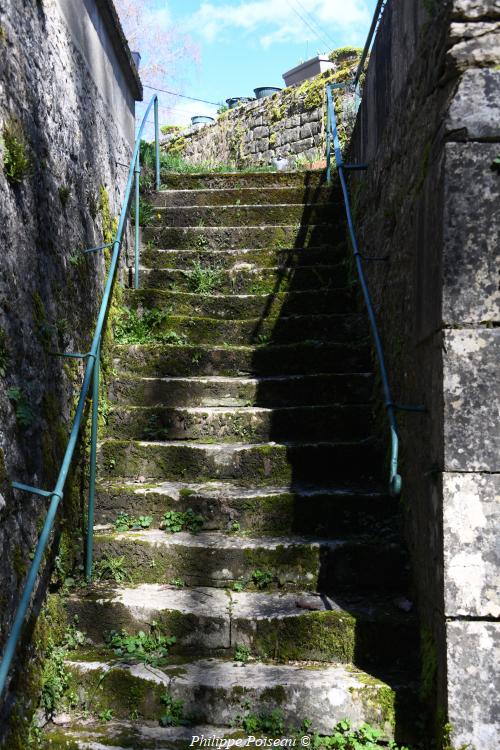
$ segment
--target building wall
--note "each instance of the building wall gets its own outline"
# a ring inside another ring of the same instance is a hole
[[[499,639],[498,554],[495,543],[500,483],[499,356],[500,173],[493,163],[500,152],[500,5],[497,0],[457,0],[446,2],[416,0],[400,3],[389,0],[375,43],[351,148],[350,160],[369,163],[368,172],[350,177],[361,248],[366,255],[388,256],[387,262],[365,263],[376,307],[396,403],[425,405],[427,414],[401,413],[399,420],[402,451],[403,494],[408,538],[412,554],[415,588],[422,626],[423,694],[439,725],[449,720],[454,747],[468,742],[477,750],[493,750],[498,744],[498,717],[495,713]]]
[[[45,500],[12,490],[13,480],[52,490],[65,446],[71,416],[82,377],[82,363],[52,355],[58,351],[88,351],[101,297],[105,262],[101,254],[82,255],[82,250],[99,244],[112,232],[112,221],[120,210],[127,170],[116,163],[130,160],[134,128],[134,99],[141,96],[140,82],[129,61],[129,55],[110,1],[0,0],[0,245],[2,249],[2,271],[0,275],[0,595],[0,649],[4,644],[46,510]],[[81,563],[81,544],[73,541],[81,526],[84,498],[75,481],[64,498],[55,535],[64,534],[59,564]],[[0,728],[7,730],[6,713],[13,717],[11,726],[29,725],[22,716],[30,708],[34,651],[23,657],[24,668],[17,673],[16,705],[8,692],[0,716]],[[25,161],[22,170],[12,179],[12,138]],[[42,599],[51,571],[41,577],[35,604]]]

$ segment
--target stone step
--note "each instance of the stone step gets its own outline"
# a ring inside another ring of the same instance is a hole
[[[215,346],[225,345],[280,344],[299,343],[303,341],[355,342],[368,343],[367,321],[363,314],[303,315],[279,316],[241,320],[228,320],[190,316],[172,315],[167,313],[163,319],[156,318],[149,327],[147,318],[144,328],[150,341],[167,341],[194,345],[211,344]],[[139,312],[138,319],[143,318]]]
[[[164,188],[178,190],[222,189],[252,187],[262,188],[279,187],[304,187],[310,189],[326,185],[326,175],[324,170],[315,170],[299,172],[288,171],[270,172],[238,172],[216,173],[193,173],[189,174],[161,171],[161,183]]]
[[[76,717],[67,714],[57,717],[58,724],[49,723],[45,726],[37,747],[41,750],[94,750],[185,750],[189,747],[204,746],[199,744],[200,738],[192,745],[193,737],[225,740],[241,737],[241,730],[210,725],[162,727],[158,720],[149,720],[145,719],[100,721],[95,719]]]
[[[272,408],[262,407],[164,407],[124,406],[111,408],[107,417],[106,435],[115,438],[129,440],[190,440],[208,442],[212,440],[225,443],[247,441],[256,443],[274,440],[302,440],[306,441],[325,440],[345,440],[364,439],[370,436],[372,425],[372,407],[368,405],[335,405],[283,407]]]
[[[327,290],[280,292],[272,294],[205,294],[152,289],[128,289],[125,293],[125,303],[132,309],[146,309],[171,310],[177,315],[187,315],[199,317],[227,319],[245,319],[281,316],[285,317],[298,314],[328,314],[354,312],[357,308],[351,288],[341,287]]]
[[[298,203],[294,204],[229,205],[207,206],[190,206],[156,207],[152,213],[147,226],[160,227],[237,227],[256,226],[263,224],[271,226],[276,225],[301,225],[306,232],[306,226],[312,223],[316,225],[330,224],[334,221],[340,221],[342,206],[322,203],[314,204],[306,204]]]
[[[146,478],[179,481],[199,481],[224,480],[235,481],[245,486],[285,485],[291,482],[332,480],[356,477],[369,477],[381,471],[381,462],[371,441],[342,442],[230,443],[201,443],[185,441],[154,442],[114,440],[108,439],[99,444],[99,470],[102,477],[136,479],[141,476]]]
[[[139,273],[140,289],[162,289],[181,292],[196,292],[200,295],[209,273],[211,277],[211,290],[220,294],[276,294],[280,292],[329,289],[345,286],[348,282],[347,269],[344,263],[334,265],[319,265],[311,267],[302,266],[295,269],[279,267],[258,268],[242,265],[228,270],[222,269],[213,276],[213,269],[206,268],[200,271],[195,269],[149,269],[141,267]]]
[[[236,585],[251,590],[263,587],[268,591],[279,589],[290,591],[312,591],[379,590],[405,590],[408,574],[406,557],[399,543],[379,537],[351,537],[347,539],[321,539],[297,536],[285,537],[252,537],[214,532],[189,533],[184,531],[172,533],[158,529],[118,532],[106,527],[96,527],[94,538],[96,564],[102,559],[120,558],[131,583],[153,583],[168,584],[175,578],[181,578],[186,585],[232,588]]]
[[[307,592],[289,593],[237,592],[208,587],[178,588],[172,585],[142,584],[136,587],[117,587],[112,585],[99,584],[71,594],[64,602],[70,618],[78,617],[78,627],[96,644],[101,644],[104,656],[106,634],[113,630],[125,629],[130,635],[141,631],[148,632],[153,621],[160,633],[177,639],[169,653],[181,656],[233,656],[238,645],[248,648],[252,657],[285,661],[307,660],[329,662],[351,663],[362,669],[384,668],[390,665],[393,670],[414,666],[412,648],[416,634],[415,617],[398,606],[400,601],[410,602],[403,596],[377,594],[359,595],[313,595]]]
[[[101,481],[97,486],[96,522],[100,524],[114,523],[120,513],[127,513],[132,516],[147,515],[153,517],[152,526],[157,528],[166,510],[184,513],[190,509],[201,518],[203,531],[215,530],[262,535],[294,534],[299,533],[335,538],[366,534],[378,534],[383,538],[396,537],[400,530],[400,510],[398,502],[374,483],[348,482],[302,485],[248,488],[234,483],[213,481],[204,483],[170,482],[153,483]]]
[[[345,243],[339,242],[334,245],[315,248],[311,246],[303,248],[248,248],[220,250],[216,248],[168,249],[161,249],[148,245],[142,245],[140,253],[141,262],[144,267],[155,268],[192,268],[193,264],[215,269],[236,269],[245,265],[256,268],[275,267],[292,267],[324,265],[332,264],[345,259],[346,255]]]
[[[158,227],[148,226],[143,228],[141,234],[144,244],[151,243],[159,248],[167,249],[174,248],[180,250],[190,249],[207,250],[214,249],[218,250],[254,248],[282,249],[312,247],[332,246],[345,239],[345,231],[340,223],[331,226],[324,224],[317,226],[273,225],[208,227]]]
[[[311,730],[327,735],[339,721],[347,719],[356,727],[366,722],[383,730],[387,737],[393,736],[395,702],[401,703],[400,692],[404,692],[407,684],[392,686],[348,665],[336,664],[311,668],[306,664],[282,665],[270,663],[249,663],[242,665],[222,659],[205,659],[157,668],[146,664],[114,661],[66,661],[73,676],[72,681],[85,701],[92,705],[96,714],[109,708],[117,719],[128,719],[133,711],[143,719],[158,720],[166,711],[161,697],[167,693],[173,700],[182,702],[183,713],[193,724],[209,722],[213,725],[232,727],[239,724],[238,717],[266,714],[278,711],[286,726],[298,729],[307,718],[311,723]]]
[[[297,344],[244,347],[229,346],[225,347],[157,344],[114,345],[114,363],[116,372],[126,372],[155,377],[197,375],[219,375],[224,376],[247,375],[280,375],[326,373],[347,373],[365,371],[371,369],[371,360],[368,347],[360,344],[304,342]]]
[[[274,407],[298,405],[307,406],[334,403],[369,403],[372,394],[373,378],[370,373],[349,373],[345,374],[312,374],[254,378],[213,376],[176,378],[149,378],[116,376],[109,385],[108,400],[115,404],[140,404],[146,406],[202,406],[207,407],[230,406],[251,406]]]
[[[197,189],[162,190],[153,194],[150,200],[155,207],[184,206],[255,205],[330,203],[333,198],[338,199],[339,195],[338,191],[330,187],[301,185],[293,187],[245,187]]]

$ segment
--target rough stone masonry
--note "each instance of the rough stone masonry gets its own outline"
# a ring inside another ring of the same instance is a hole
[[[134,134],[134,100],[141,97],[141,86],[111,2],[4,0],[0,3],[0,242],[2,249],[2,273],[0,277],[0,650],[5,640],[46,509],[43,499],[11,490],[13,479],[45,489],[52,489],[66,442],[70,416],[81,381],[82,364],[52,356],[57,351],[87,351],[102,290],[105,260],[97,254],[84,256],[82,250],[99,244],[113,232],[113,219],[120,209],[126,171],[116,163],[129,161]],[[67,530],[78,522],[81,499],[77,490],[64,499],[62,527]],[[29,670],[24,668],[18,693],[29,706]],[[36,600],[43,598],[47,576],[42,576]],[[24,708],[17,702],[18,720]],[[0,727],[5,728],[4,715],[0,713]]]
[[[399,420],[403,458],[403,500],[407,513],[407,534],[413,557],[414,583],[421,618],[422,690],[439,727],[447,720],[454,748],[469,744],[477,750],[493,750],[499,746],[499,558],[497,537],[500,457],[499,383],[500,343],[499,275],[500,189],[500,3],[496,0],[413,1],[388,3],[375,45],[351,148],[351,160],[369,163],[368,171],[351,179],[362,252],[369,256],[387,256],[387,262],[365,263],[377,309],[395,398],[397,403],[425,405],[426,414],[402,413]]]

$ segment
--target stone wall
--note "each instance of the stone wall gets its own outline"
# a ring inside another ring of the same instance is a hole
[[[402,453],[403,503],[406,510],[408,538],[412,554],[416,597],[422,623],[423,697],[432,708],[438,726],[449,720],[454,748],[469,742],[476,750],[492,750],[498,746],[499,725],[495,710],[499,644],[498,555],[495,545],[500,479],[499,379],[499,289],[500,173],[493,163],[500,153],[500,5],[497,0],[457,0],[445,2],[414,0],[388,3],[373,51],[349,160],[369,163],[368,172],[350,177],[361,248],[366,255],[388,256],[388,261],[365,264],[381,327],[396,403],[425,405],[427,414],[401,413],[399,419]]]
[[[220,115],[214,124],[195,126],[185,131],[166,136],[162,141],[162,147],[165,152],[182,156],[189,164],[224,164],[240,166],[273,164],[275,160],[282,162],[281,166],[293,166],[325,159],[325,83],[346,81],[351,77],[359,58],[356,50],[338,52],[334,69],[268,97],[241,105]],[[346,139],[354,121],[354,97],[351,92],[336,96],[337,107],[341,113],[340,130],[342,138]]]
[[[118,28],[111,0],[78,2],[78,17],[69,16],[76,4],[51,0],[0,0],[0,244],[3,250],[0,287],[0,650],[3,646],[46,509],[44,499],[11,490],[13,480],[52,490],[59,467],[82,374],[82,362],[52,356],[56,351],[88,351],[102,290],[105,260],[101,254],[82,255],[82,250],[110,238],[123,195],[126,169],[116,163],[130,160],[134,129],[134,99],[142,97],[140,83]],[[57,568],[62,576],[74,555],[81,564],[81,543],[72,548],[75,526],[81,526],[83,496],[74,482],[63,501],[55,539],[63,533]],[[36,658],[23,658],[24,668],[13,685],[17,698],[10,727],[28,727],[23,716],[36,692]],[[0,739],[7,726],[5,715],[13,707],[9,693],[0,713]],[[36,603],[42,599],[50,572],[46,570],[39,584]],[[13,748],[23,745],[17,734],[6,746]],[[117,38],[123,50],[117,55]]]

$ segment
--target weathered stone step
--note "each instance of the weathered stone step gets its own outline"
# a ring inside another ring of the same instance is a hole
[[[176,637],[176,644],[169,650],[173,655],[232,656],[239,645],[249,648],[253,657],[286,661],[307,660],[329,662],[351,663],[362,669],[389,666],[393,669],[409,668],[416,655],[411,652],[416,632],[414,616],[399,609],[397,603],[405,598],[392,595],[368,594],[364,596],[297,593],[234,592],[210,587],[186,588],[157,584],[142,584],[133,588],[100,585],[71,594],[64,603],[71,619],[78,617],[79,628],[97,644],[103,644],[107,631],[123,629],[132,634],[140,630],[147,632],[154,621],[163,634]]]
[[[300,172],[289,172],[285,171],[273,172],[238,172],[216,173],[193,173],[189,174],[161,171],[162,186],[168,189],[180,190],[185,189],[223,189],[249,187],[267,188],[272,187],[305,187],[312,189],[326,184],[325,170],[315,170]]]
[[[233,587],[236,583],[252,591],[263,586],[262,579],[264,575],[266,590],[310,591],[375,590],[405,590],[408,574],[406,557],[399,543],[377,537],[362,537],[337,540],[295,536],[289,537],[251,537],[212,532],[189,533],[185,532],[171,533],[157,529],[123,532],[117,532],[97,527],[94,536],[96,562],[104,558],[123,558],[122,565],[133,583],[154,583],[167,584],[175,578],[181,578],[187,586]]]
[[[257,268],[274,267],[272,268],[326,265],[345,259],[346,255],[345,243],[339,242],[332,246],[296,248],[248,248],[220,250],[216,248],[184,249],[161,249],[149,246],[142,246],[140,255],[142,266],[152,268],[181,268],[188,269],[196,265],[200,265],[217,270],[222,269],[236,269],[243,264]]]
[[[338,191],[326,186],[312,187],[306,185],[293,187],[241,187],[225,188],[162,190],[153,194],[150,201],[156,207],[183,206],[252,205],[258,204],[262,205],[291,204],[330,203],[333,197],[338,198]]]
[[[365,371],[371,369],[371,360],[368,347],[357,344],[338,344],[326,342],[306,342],[301,344],[273,345],[246,347],[229,346],[225,347],[157,344],[131,345],[116,345],[114,349],[114,361],[116,371],[136,373],[145,376],[223,375],[232,376],[241,374],[272,375],[306,374],[319,372],[328,373],[345,373]]]
[[[365,317],[359,314],[334,314],[332,315],[301,315],[279,316],[241,320],[225,320],[214,318],[204,318],[192,316],[168,315],[162,320],[155,320],[150,335],[152,340],[160,340],[165,336],[176,341],[188,344],[238,345],[299,343],[303,341],[356,342],[368,342],[367,323]]]
[[[280,249],[328,246],[332,246],[345,238],[345,229],[339,225],[312,225],[300,227],[293,225],[269,225],[226,227],[144,227],[142,231],[142,239],[145,244],[152,243],[158,248],[195,249],[234,249],[257,248]]]
[[[223,726],[234,726],[238,716],[268,714],[274,710],[279,710],[286,725],[298,729],[305,719],[311,720],[311,729],[327,735],[340,720],[347,719],[356,727],[365,722],[383,729],[387,736],[392,736],[396,695],[399,691],[355,668],[340,664],[311,668],[306,665],[282,665],[259,663],[237,665],[233,662],[217,659],[206,659],[159,668],[138,663],[68,661],[67,665],[73,674],[73,680],[84,700],[94,706],[97,713],[110,708],[117,719],[128,718],[133,710],[144,719],[156,720],[166,712],[160,697],[168,692],[174,701],[182,701],[184,714],[190,717],[193,723],[209,722]]]
[[[300,442],[247,444],[243,443],[219,444],[182,441],[158,442],[106,440],[99,447],[99,470],[102,477],[118,477],[136,479],[141,476],[152,479],[183,481],[233,480],[246,486],[254,486],[288,484],[293,481],[315,481],[357,477],[368,477],[380,471],[381,463],[371,442]]]
[[[106,432],[108,436],[120,439],[145,440],[192,440],[226,442],[285,440],[350,440],[369,437],[372,425],[371,405],[335,405],[280,407],[275,408],[259,407],[159,407],[128,406],[114,407],[109,411]]]
[[[121,512],[133,515],[150,515],[153,519],[152,526],[157,528],[166,510],[185,512],[190,509],[202,518],[203,530],[215,530],[262,535],[272,535],[301,533],[335,538],[369,533],[385,538],[396,536],[400,529],[399,503],[383,491],[358,481],[319,485],[302,485],[250,488],[227,482],[211,482],[203,483],[161,482],[157,484],[133,482],[129,483],[100,482],[97,487],[98,501],[96,511],[96,522],[100,524],[113,523]]]
[[[346,264],[339,263],[335,265],[302,266],[295,269],[279,267],[255,268],[245,265],[218,272],[212,291],[231,294],[274,294],[287,291],[318,290],[345,286],[348,280]],[[198,270],[174,269],[148,269],[141,267],[139,274],[140,288],[161,289],[189,292],[200,292],[202,281]]]
[[[317,225],[329,224],[340,219],[342,208],[341,204],[299,204],[283,204],[195,206],[156,207],[147,226],[160,227],[236,227],[255,226],[260,224],[271,225],[301,225],[306,229],[307,225],[311,223]]]
[[[111,750],[185,750],[192,746],[193,736],[199,737],[225,739],[241,737],[241,730],[209,725],[161,727],[157,717],[154,721],[145,719],[101,721],[78,717],[73,718],[67,714],[67,721],[63,724],[53,724],[49,722],[43,729],[43,735],[39,741],[40,750]],[[61,722],[62,717],[58,715],[57,720]],[[164,707],[161,713],[166,713]]]
[[[353,312],[357,308],[351,288],[342,287],[334,289],[307,291],[279,292],[275,294],[241,294],[237,295],[203,294],[188,292],[174,292],[166,290],[149,289],[127,290],[125,296],[127,307],[149,309],[170,310],[177,315],[186,315],[209,318],[230,319],[245,319],[281,316],[285,317],[298,314],[327,314]]]
[[[325,374],[297,375],[254,378],[213,376],[176,378],[150,378],[115,376],[109,386],[108,397],[111,403],[172,406],[202,406],[206,407],[229,406],[279,406],[301,405],[306,406],[333,403],[369,403],[372,394],[373,380],[371,373],[349,373],[345,374]]]

